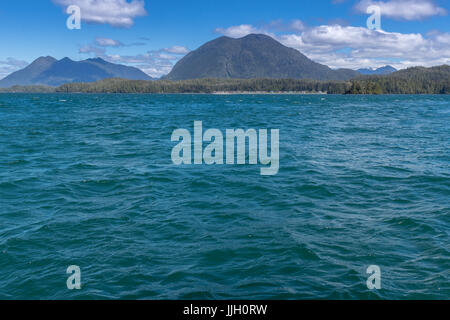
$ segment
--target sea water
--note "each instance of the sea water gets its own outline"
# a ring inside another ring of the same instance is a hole
[[[210,95],[153,95],[1,94],[0,99],[0,299],[398,299],[448,299],[450,295],[450,150],[450,96],[444,96]],[[279,129],[279,170],[276,176],[264,176],[252,165],[175,165],[170,157],[174,144],[170,135],[178,128],[192,128],[194,121],[202,121],[203,128]],[[68,266],[79,266],[81,273],[81,290],[69,290],[66,284]],[[368,266],[378,266],[381,271],[381,289],[370,289],[366,283]]]

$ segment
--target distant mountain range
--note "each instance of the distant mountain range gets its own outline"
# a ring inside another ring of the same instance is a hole
[[[360,69],[356,71],[349,69],[341,69],[335,70],[325,65],[314,62],[297,50],[285,46],[269,36],[260,34],[251,34],[238,39],[223,36],[211,41],[188,54],[177,63],[169,74],[161,80],[220,79],[280,79],[338,81],[344,81],[368,76],[389,75],[396,72],[396,69],[389,65],[376,69]],[[137,68],[111,63],[99,58],[76,61],[66,58],[59,60],[48,56],[39,58],[23,69],[13,73],[0,81],[0,88],[8,88],[14,86],[51,86],[56,87],[68,83],[89,83],[111,78],[119,78],[129,80],[155,80]]]
[[[361,74],[366,75],[385,75],[390,74],[397,71],[398,70],[389,65],[376,69],[360,69],[356,70]]]
[[[216,78],[241,79],[262,78],[283,79],[281,78],[324,80],[346,80],[360,76],[358,72],[348,69],[333,70],[327,66],[317,63],[311,60],[297,50],[285,46],[267,35],[257,34],[251,34],[239,39],[221,37],[205,44],[196,50],[191,52],[179,61],[164,79],[173,80],[180,80],[206,78]]]
[[[152,80],[152,78],[137,68],[116,64],[110,63],[100,58],[90,59],[79,61],[74,61],[68,58],[57,60],[52,57],[48,56],[39,58],[23,69],[11,74],[0,81],[0,87],[4,88],[16,85],[37,85],[58,86],[65,83],[80,82],[93,82],[108,78],[121,78],[133,80]]]

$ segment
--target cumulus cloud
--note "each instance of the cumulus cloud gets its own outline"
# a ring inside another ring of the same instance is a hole
[[[93,44],[81,46],[79,49],[79,54],[87,54],[102,58],[107,61],[136,67],[140,69],[152,77],[158,78],[169,73],[177,61],[190,51],[189,49],[183,46],[176,45],[171,47],[148,51],[144,53],[133,55],[107,54],[107,49],[110,48],[125,47],[130,46],[119,41],[107,38],[97,38]]]
[[[273,37],[288,47],[295,48],[317,62],[322,63],[334,68],[349,68],[356,69],[364,67],[379,67],[390,64],[399,69],[418,65],[429,66],[445,64],[450,64],[450,34],[436,31],[428,34],[426,37],[419,33],[402,33],[371,30],[361,27],[334,25],[323,25],[315,27],[307,28],[300,33],[277,34]],[[254,33],[255,27],[248,25],[249,33]],[[235,28],[231,27],[222,31],[235,30]],[[239,37],[247,35],[244,33],[239,33]]]
[[[365,14],[367,9],[371,5],[375,5],[380,7],[382,17],[404,20],[420,20],[434,16],[447,14],[447,10],[436,5],[433,0],[398,0],[384,1],[362,0],[355,7],[357,11]]]
[[[144,54],[132,55],[106,55],[102,57],[104,59],[110,62],[128,65],[131,65],[140,69],[151,77],[158,78],[169,73],[173,67],[174,63],[174,59],[169,58],[150,51]]]
[[[134,23],[134,19],[138,17],[147,15],[145,8],[145,2],[142,0],[134,0],[130,1],[124,0],[51,0],[56,4],[65,8],[71,5],[79,6],[81,10],[81,19],[86,22],[91,23],[108,24],[117,27],[131,27]]]

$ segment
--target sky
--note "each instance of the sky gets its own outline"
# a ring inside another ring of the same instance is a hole
[[[168,73],[177,61],[206,42],[224,35],[235,38],[239,38],[251,33],[263,33],[271,36],[285,45],[297,49],[310,58],[333,68],[377,68],[388,64],[400,69],[418,65],[427,66],[450,64],[450,0],[386,0],[382,1],[362,0],[203,0],[28,0],[2,0],[0,4],[0,79],[24,67],[40,56],[52,56],[58,59],[66,57],[76,60],[99,57],[108,61],[137,67],[153,77],[159,77]],[[73,5],[80,8],[80,29],[68,29],[67,22],[71,15],[66,12],[67,8]],[[376,5],[380,10],[380,24],[378,29],[369,29],[367,22],[371,15],[367,13],[367,7]]]

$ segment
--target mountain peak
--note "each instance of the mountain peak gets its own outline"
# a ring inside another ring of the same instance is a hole
[[[42,56],[40,57],[33,61],[57,61],[54,57],[50,56]]]
[[[109,78],[121,78],[133,80],[149,80],[153,79],[139,69],[123,65],[110,63],[100,58],[78,61],[74,61],[67,57],[58,61],[52,57],[48,56],[38,58],[31,64],[24,68],[9,75],[0,81],[0,87],[10,87],[16,85],[41,85],[58,86],[65,83],[78,82],[92,82]]]
[[[265,34],[249,34],[239,39],[249,39],[266,40],[271,40],[276,41],[273,38]]]
[[[357,72],[364,75],[384,75],[392,73],[397,71],[398,70],[389,65],[386,65],[386,66],[378,68],[368,68],[358,69]]]
[[[64,59],[59,60],[59,62],[75,62],[73,60],[67,57],[62,58]]]
[[[56,59],[50,56],[41,56],[33,61],[30,65],[40,65],[47,64],[45,65],[51,64],[57,61]]]
[[[106,63],[108,62],[103,59],[99,57],[96,58],[91,58],[86,60],[89,61],[102,63]]]
[[[297,50],[285,46],[268,35],[262,34],[250,34],[238,39],[226,37],[220,37],[205,44],[182,58],[165,78],[172,80],[178,80],[208,78],[237,78],[241,79],[258,78],[269,78],[278,79],[282,78],[326,80],[346,80],[359,74],[352,70],[333,70],[326,66],[315,62],[309,59]]]

